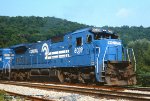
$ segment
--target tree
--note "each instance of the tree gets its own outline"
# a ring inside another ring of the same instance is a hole
[[[149,73],[150,71],[150,41],[149,41],[146,39],[142,39],[138,40],[129,42],[128,47],[130,47],[134,49],[135,55],[137,62],[137,72],[140,73]]]

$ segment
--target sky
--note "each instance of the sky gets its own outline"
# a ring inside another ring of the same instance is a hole
[[[133,26],[139,26],[150,27],[150,0],[0,0],[0,16],[38,16],[43,17],[47,16],[59,18],[63,19],[88,25],[92,25],[97,27],[108,26],[119,27],[124,25]]]

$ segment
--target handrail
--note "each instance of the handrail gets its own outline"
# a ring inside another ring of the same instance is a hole
[[[132,50],[133,57],[135,64],[134,63],[135,68],[134,71],[136,71],[136,61],[135,56],[133,48]]]
[[[132,48],[126,48],[127,60],[131,62],[134,62],[134,71],[136,71],[136,61],[134,51]],[[130,55],[129,53],[130,51]]]
[[[105,52],[103,58],[103,66],[102,70],[104,71],[104,61],[107,49],[108,49],[108,45],[105,50]]]
[[[130,60],[129,54],[128,50],[130,49],[127,49],[127,54],[129,62]]]
[[[98,48],[98,52],[97,61],[97,74],[98,72],[98,64],[99,62],[98,61],[100,53],[100,47],[96,47],[97,50]]]

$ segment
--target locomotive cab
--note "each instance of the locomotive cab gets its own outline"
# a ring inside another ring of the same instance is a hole
[[[95,47],[95,72],[97,81],[101,82],[105,82],[108,85],[131,85],[136,84],[135,70],[136,70],[136,63],[134,55],[133,49],[125,49],[122,44],[121,40],[118,39],[118,35],[117,34],[113,32],[108,30],[104,30],[99,28],[92,28],[91,31],[94,34],[94,38],[93,43]],[[135,65],[135,68],[134,67]]]

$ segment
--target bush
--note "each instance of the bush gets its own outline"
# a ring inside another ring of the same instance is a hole
[[[137,77],[137,84],[145,87],[150,87],[150,74],[139,74]]]

